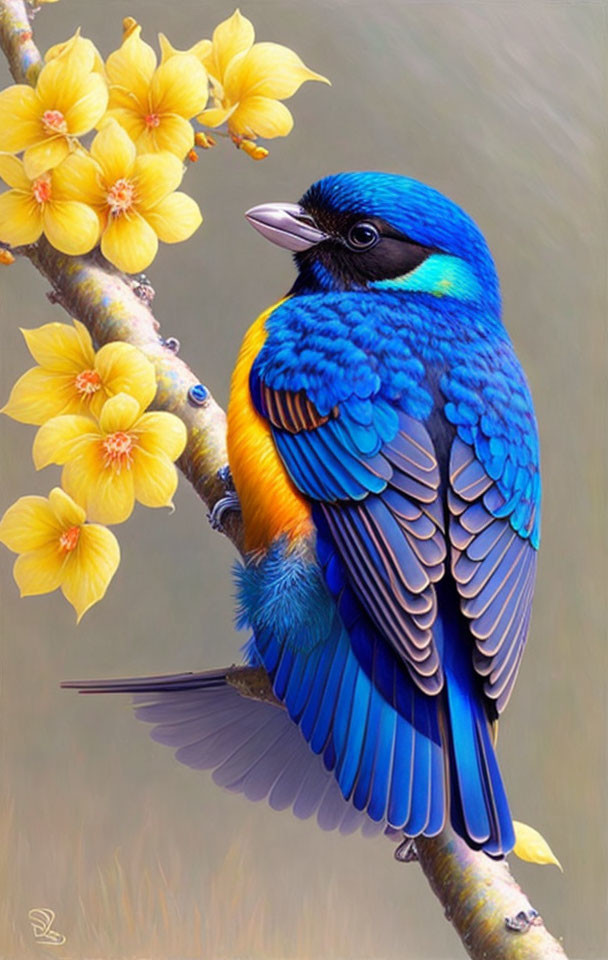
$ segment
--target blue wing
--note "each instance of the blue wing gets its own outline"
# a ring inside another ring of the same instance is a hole
[[[334,639],[310,651],[257,629],[261,657],[274,678],[275,688],[315,751],[323,751],[327,767],[334,769],[343,792],[363,804],[371,816],[383,815],[406,832],[429,832],[441,822],[437,812],[444,799],[442,742],[450,764],[452,823],[472,842],[495,854],[508,850],[514,841],[510,817],[487,722],[503,709],[513,685],[527,635],[534,578],[540,495],[535,425],[518,366],[505,344],[504,369],[512,363],[515,394],[495,389],[500,380],[488,351],[473,367],[479,383],[466,387],[460,371],[443,374],[444,411],[413,415],[399,391],[384,387],[380,378],[354,367],[350,388],[344,363],[335,394],[316,368],[310,391],[300,370],[292,382],[284,368],[275,380],[267,357],[252,370],[251,391],[257,410],[270,421],[277,449],[296,486],[311,500],[317,533],[317,552],[325,582],[341,614]],[[444,709],[448,742],[438,731]],[[452,577],[445,577],[445,559],[449,552]],[[435,696],[446,687],[446,699]]]

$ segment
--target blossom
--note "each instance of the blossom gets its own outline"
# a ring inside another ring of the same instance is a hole
[[[39,365],[26,371],[14,385],[8,402],[1,412],[21,422],[39,425],[56,416],[70,414],[89,414],[98,417],[105,402],[109,397],[121,392],[127,393],[135,398],[143,410],[151,403],[156,391],[156,380],[154,366],[138,348],[123,342],[110,342],[95,353],[89,332],[83,324],[74,319],[74,327],[54,321],[37,329],[22,330],[28,349]]]
[[[93,70],[95,57],[94,47],[75,36],[61,53],[44,66],[39,75],[35,88],[20,84],[11,86],[0,93],[0,151],[15,153],[25,150],[24,161],[26,175],[33,181],[46,171],[56,166],[67,156],[74,144],[74,138],[83,135],[96,126],[105,112],[108,99],[107,87],[103,77]]]
[[[57,168],[42,173],[34,179],[28,178],[23,162],[10,154],[0,154],[0,176],[11,189],[0,194],[0,241],[15,246],[34,243],[44,234],[52,245],[61,252],[72,255],[82,254],[91,250],[98,241],[100,229],[97,214],[85,203],[69,198],[57,178]]]
[[[76,610],[79,621],[86,611],[103,597],[120,561],[120,551],[118,543],[112,532],[102,526],[85,522],[85,511],[60,488],[55,487],[47,498],[39,496],[25,496],[16,501],[5,513],[0,522],[0,541],[18,555],[12,571],[22,597],[43,594],[61,588],[63,595]]]
[[[85,510],[90,519],[103,523],[120,523],[127,519],[133,511],[135,500],[149,507],[171,506],[177,483],[177,474],[173,463],[181,454],[186,444],[187,432],[184,423],[176,416],[167,412],[143,413],[136,399],[121,392],[105,402],[97,424],[90,416],[66,415],[53,418],[39,429],[34,442],[33,454],[37,470],[51,463],[63,464],[62,486]]]
[[[154,154],[137,155],[134,143],[118,123],[111,119],[98,133],[91,146],[90,156],[82,152],[71,155],[54,174],[60,179],[62,189],[74,199],[86,202],[97,212],[101,230],[101,248],[103,255],[120,269],[128,273],[137,273],[147,268],[157,254],[158,239],[170,244],[189,238],[203,220],[199,208],[193,199],[181,192],[174,192],[181,182],[184,170],[181,161],[173,154],[165,151]]]
[[[125,38],[120,48],[111,54],[106,61],[106,70],[110,88],[110,96],[107,116],[116,120],[125,128],[141,153],[169,150],[182,160],[194,144],[194,129],[189,121],[204,108],[208,95],[207,75],[202,63],[192,54],[177,54],[157,67],[157,59],[154,50],[140,38],[141,28],[138,24]]]
[[[293,126],[293,118],[289,110],[280,101],[291,97],[305,81],[312,80],[329,83],[326,78],[308,69],[293,50],[275,43],[254,43],[254,28],[250,21],[241,15],[238,8],[233,15],[215,28],[211,46],[200,55],[209,74],[213,104],[197,118],[202,124],[214,128],[226,122],[230,132],[237,143],[243,138],[254,139],[259,136],[269,138],[288,135]]]

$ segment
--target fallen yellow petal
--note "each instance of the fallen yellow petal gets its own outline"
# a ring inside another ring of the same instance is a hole
[[[543,865],[552,864],[557,866],[563,873],[563,868],[543,836],[536,830],[528,825],[517,821],[513,821],[516,838],[516,843],[512,852],[522,860]]]

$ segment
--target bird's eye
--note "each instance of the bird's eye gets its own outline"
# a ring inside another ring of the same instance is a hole
[[[359,221],[352,226],[348,231],[347,240],[349,246],[353,249],[359,251],[371,248],[379,241],[380,237],[379,231],[373,223],[366,221]]]

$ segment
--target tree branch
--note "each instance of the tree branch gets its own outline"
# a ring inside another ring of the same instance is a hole
[[[97,252],[84,257],[68,257],[58,252],[43,239],[37,244],[20,250],[53,286],[49,298],[86,325],[97,345],[120,339],[138,346],[155,364],[159,386],[153,406],[176,413],[188,427],[188,444],[178,464],[209,509],[227,492],[226,482],[218,472],[226,463],[225,414],[187,365],[176,354],[177,341],[162,339],[149,303],[154,293],[144,280],[131,279],[113,268]],[[448,828],[435,838],[418,837],[415,842],[416,853],[427,879],[473,960],[558,960],[566,956],[561,947],[548,931],[511,875],[506,862],[499,862],[471,849]],[[16,82],[34,84],[42,62],[33,38],[24,0],[0,0],[0,42]],[[243,696],[277,703],[268,674],[261,668],[238,667],[228,670],[228,679]],[[243,544],[240,516],[229,513],[223,530],[241,553]]]

